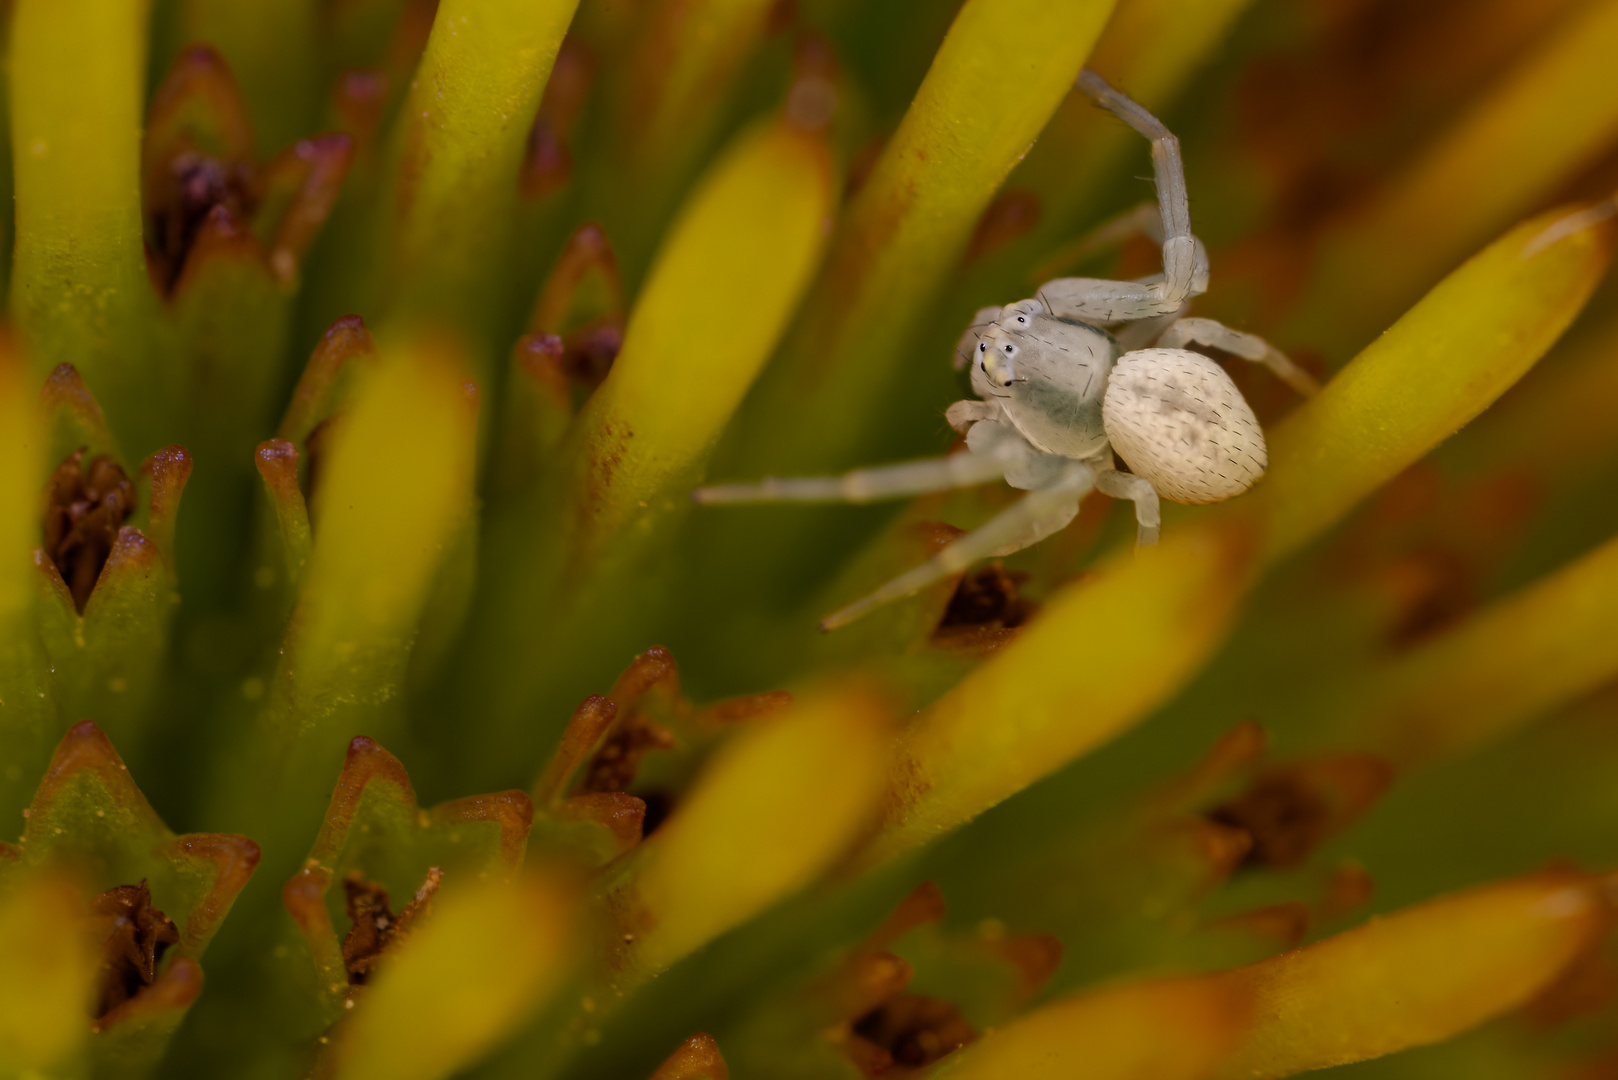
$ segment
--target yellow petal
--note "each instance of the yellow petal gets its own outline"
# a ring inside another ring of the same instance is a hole
[[[782,124],[745,133],[714,165],[677,220],[632,311],[621,350],[610,373],[581,416],[571,518],[579,523],[579,555],[611,542],[632,525],[643,534],[655,519],[686,507],[709,451],[773,350],[819,259],[833,196],[829,162],[819,142]]]
[[[1189,1080],[1205,1076],[1231,1046],[1246,1015],[1246,997],[1207,981],[1180,980],[1141,984],[1070,997],[1047,1006],[987,1034],[983,1039],[950,1056],[931,1076],[941,1080],[1065,1080],[1081,1076],[1088,1080]]]
[[[868,822],[883,788],[887,749],[882,709],[868,691],[852,688],[805,697],[782,716],[748,722],[716,755],[694,789],[666,823],[640,847],[611,901],[628,939],[613,966],[631,981],[660,971],[703,944],[819,877]]]
[[[69,1060],[89,1035],[93,981],[99,961],[85,931],[86,900],[74,886],[51,876],[31,876],[0,905],[0,1069],[15,1070],[27,1076],[32,1070],[48,1070]]]
[[[1453,272],[1331,380],[1327,388],[1294,411],[1269,436],[1270,473],[1258,489],[1231,509],[1251,518],[1269,517],[1267,558],[1282,558],[1341,518],[1359,501],[1471,420],[1532,367],[1577,315],[1611,261],[1614,238],[1612,205],[1563,207],[1525,221]]]
[[[1258,1080],[1367,1059],[1446,1039],[1525,1002],[1557,977],[1603,927],[1603,903],[1592,881],[1570,872],[1549,872],[1466,891],[1396,913],[1312,946],[1213,978],[1219,982],[1252,995],[1253,1022],[1234,1055],[1216,1073],[1218,1078]]]
[[[572,904],[565,891],[554,883],[530,877],[517,883],[470,882],[463,891],[450,891],[434,906],[429,919],[387,961],[360,999],[336,1049],[336,1080],[436,1080],[469,1068],[545,1004],[567,970],[572,939]]]

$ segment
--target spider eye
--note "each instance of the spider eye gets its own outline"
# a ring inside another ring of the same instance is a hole
[[[979,347],[979,352],[986,352],[987,346],[985,342],[980,342]]]
[[[1013,353],[1013,346],[1007,343],[1004,347],[1004,351],[1008,354]]]
[[[1022,315],[1017,316],[1017,321],[1021,324],[1026,324],[1027,320],[1026,316]]]

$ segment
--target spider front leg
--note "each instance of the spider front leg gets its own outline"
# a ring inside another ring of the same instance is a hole
[[[1191,230],[1188,194],[1178,140],[1158,119],[1088,68],[1078,77],[1077,86],[1151,142],[1161,224],[1163,269],[1160,281],[1122,282],[1080,278],[1060,278],[1043,285],[1036,296],[1050,313],[1061,318],[1098,323],[1124,322],[1173,313],[1206,285],[1206,257],[1201,258],[1203,272],[1198,274],[1198,243]]]
[[[1137,520],[1137,546],[1141,547],[1155,545],[1161,536],[1161,518],[1159,496],[1152,484],[1140,476],[1106,467],[1097,473],[1096,488],[1113,499],[1133,501]]]
[[[1000,454],[967,452],[884,467],[857,469],[839,476],[795,478],[767,478],[758,483],[713,485],[696,489],[691,495],[696,502],[710,504],[773,502],[864,503],[979,485],[1001,479],[1007,465]]]
[[[1320,384],[1288,357],[1258,336],[1231,329],[1212,319],[1190,317],[1177,320],[1162,333],[1157,342],[1159,347],[1180,348],[1193,344],[1220,349],[1252,362],[1262,363],[1284,382],[1303,396],[1311,396],[1320,390]]]
[[[1010,554],[1036,543],[1066,526],[1076,515],[1083,497],[1095,486],[1096,472],[1089,464],[1071,461],[1050,486],[1031,491],[1027,496],[974,531],[950,543],[928,561],[894,579],[873,592],[825,618],[819,626],[827,631],[843,627],[883,604],[915,594],[931,584],[964,570],[979,559]]]
[[[1161,248],[1165,240],[1162,212],[1156,204],[1148,201],[1103,222],[1078,240],[1063,246],[1046,264],[1058,267],[1073,264],[1099,252],[1115,248],[1140,235]],[[1206,249],[1201,240],[1193,236],[1195,251],[1190,295],[1199,295],[1207,291],[1209,272],[1209,261]]]

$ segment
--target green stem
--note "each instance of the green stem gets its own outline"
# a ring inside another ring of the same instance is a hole
[[[562,38],[578,0],[443,0],[438,7],[429,41],[391,138],[391,175],[380,207],[386,216],[379,270],[385,319],[395,323],[428,323],[462,333],[475,350],[479,374],[493,371],[497,333],[514,309],[507,288],[518,177],[530,128]]]
[[[779,363],[771,370],[744,419],[741,442],[727,460],[749,472],[819,470],[856,464],[867,448],[913,353],[905,345],[964,247],[979,216],[1011,169],[1020,161],[1070,89],[1114,5],[1108,0],[968,0],[957,15],[906,115],[840,224],[823,274]],[[1012,55],[1018,59],[1015,78],[1003,66]]]
[[[145,271],[139,178],[148,3],[143,0],[18,0],[13,16],[11,44],[11,134],[16,186],[16,242],[11,309],[26,342],[32,367],[40,376],[62,362],[73,362],[102,403],[114,427],[136,454],[157,444],[158,402],[146,384],[150,326],[156,321],[155,297]]]

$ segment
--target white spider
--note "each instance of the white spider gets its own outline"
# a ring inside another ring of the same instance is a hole
[[[887,601],[908,596],[987,557],[1006,555],[1031,545],[1068,525],[1091,489],[1135,502],[1138,544],[1155,544],[1160,528],[1159,497],[1192,504],[1225,500],[1248,489],[1266,470],[1265,440],[1253,413],[1222,366],[1184,345],[1210,346],[1265,365],[1303,394],[1319,388],[1311,377],[1262,340],[1207,319],[1184,317],[1188,299],[1207,290],[1207,252],[1190,230],[1188,198],[1177,139],[1149,112],[1087,69],[1076,85],[1150,141],[1159,199],[1102,228],[1107,235],[1140,230],[1162,245],[1163,273],[1135,282],[1064,277],[1045,283],[1033,299],[980,310],[956,349],[956,368],[971,364],[971,386],[980,399],[955,402],[946,413],[949,424],[967,437],[965,453],[831,476],[703,487],[692,495],[698,502],[870,502],[1003,480],[1030,493],[981,527],[944,547],[933,558],[822,621],[822,629],[839,628]],[[1114,467],[1114,452],[1127,464],[1128,472]]]

